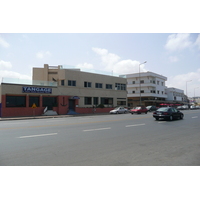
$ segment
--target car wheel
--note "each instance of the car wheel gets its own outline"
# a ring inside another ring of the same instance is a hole
[[[157,117],[154,119],[157,121],[160,119]]]
[[[147,114],[147,112],[144,113]]]
[[[172,121],[173,120],[173,116],[171,114],[169,117],[169,121]]]
[[[118,110],[116,113],[117,114],[119,114]]]
[[[180,117],[180,119],[183,119],[183,114],[181,114]]]

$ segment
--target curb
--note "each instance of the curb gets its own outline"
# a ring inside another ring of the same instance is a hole
[[[92,114],[84,114],[68,115],[58,115],[42,116],[37,116],[21,117],[12,117],[4,118],[0,118],[0,121],[4,121],[15,120],[23,120],[34,119],[38,119],[53,118],[62,118],[71,117],[90,116],[104,115],[108,115],[110,113],[99,113],[95,114],[91,113]]]

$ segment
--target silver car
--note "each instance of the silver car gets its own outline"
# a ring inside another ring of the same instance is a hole
[[[114,114],[127,113],[128,111],[126,108],[122,107],[117,107],[109,112],[111,113],[109,114]]]

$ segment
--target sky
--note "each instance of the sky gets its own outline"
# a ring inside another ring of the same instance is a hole
[[[167,77],[166,86],[173,87],[184,90],[186,95],[186,85],[188,97],[200,96],[200,45],[199,13],[199,6],[195,6],[198,1],[191,0],[190,3],[177,0],[160,1],[156,0],[149,1],[145,0],[137,1],[124,0],[123,2],[110,0],[93,1],[87,0],[83,1],[75,0],[71,2],[60,0],[55,1],[37,0],[32,3],[21,1],[9,0],[1,3],[3,9],[0,13],[0,81],[4,77],[26,79],[32,79],[32,67],[43,67],[45,63],[51,66],[63,65],[65,67],[71,67],[79,68],[83,71],[88,71],[96,73],[101,73],[109,75],[117,75],[135,73],[139,72],[139,64],[147,61],[144,65],[140,65],[140,71],[149,71],[160,74]],[[21,3],[24,7],[20,7]]]
[[[45,63],[53,66],[62,65],[65,67],[72,67],[79,68],[83,71],[112,75],[116,75],[138,73],[140,64],[147,61],[145,64],[140,65],[140,71],[149,71],[160,74],[167,77],[166,86],[182,89],[186,93],[186,83],[187,85],[187,93],[189,97],[200,96],[200,33],[0,33],[0,80],[5,77],[25,79],[32,79],[32,67],[43,67]]]

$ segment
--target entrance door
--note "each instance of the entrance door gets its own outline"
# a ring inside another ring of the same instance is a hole
[[[75,111],[75,100],[73,99],[69,99],[69,110],[71,110]]]

